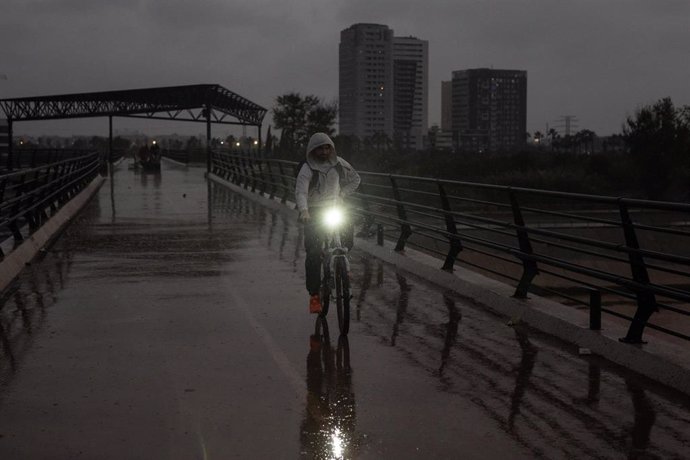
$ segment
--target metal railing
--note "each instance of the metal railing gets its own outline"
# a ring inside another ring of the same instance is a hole
[[[629,324],[624,342],[641,343],[644,327],[685,340],[690,340],[690,205],[686,204],[569,193],[360,171],[362,182],[350,203],[361,227],[359,236],[377,236],[381,245],[384,234],[396,237],[395,251],[403,251],[409,245],[444,259],[441,269],[449,271],[458,263],[514,285],[516,298],[526,298],[529,292],[558,299],[562,303],[590,309],[590,329],[600,329],[602,312]],[[211,172],[229,181],[283,202],[293,201],[297,162],[282,160],[260,159],[214,152]],[[648,321],[656,311],[655,322]]]
[[[85,152],[80,155],[75,155],[70,158],[38,166],[0,175],[0,235],[3,240],[8,237],[13,237],[15,247],[47,221],[49,212],[52,216],[61,207],[87,186],[98,173],[101,165],[101,155],[96,152]],[[4,256],[0,248],[0,256]]]
[[[8,164],[6,153],[3,153],[0,157],[0,174],[4,174],[8,172],[15,171],[27,168],[33,168],[42,165],[53,163],[58,161],[72,158],[83,155],[85,151],[81,149],[42,148],[30,147],[19,147],[14,150],[12,165]]]

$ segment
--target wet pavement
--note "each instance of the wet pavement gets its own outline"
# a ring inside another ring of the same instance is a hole
[[[597,358],[578,355],[576,348],[486,312],[466,300],[355,250],[352,255],[353,315],[349,338],[339,338],[333,317],[322,325],[307,313],[300,230],[294,221],[203,179],[204,168],[164,166],[161,175],[143,175],[123,165],[41,260],[33,262],[5,295],[0,313],[0,459],[435,458],[687,458],[690,447],[690,402],[686,397]]]

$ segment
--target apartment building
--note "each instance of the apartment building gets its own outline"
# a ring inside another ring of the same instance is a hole
[[[428,42],[414,37],[395,37],[392,29],[385,25],[360,23],[341,31],[339,50],[339,134],[354,135],[362,139],[382,133],[399,143],[403,148],[422,149],[428,128]]]
[[[371,137],[378,133],[383,133],[392,138],[393,131],[393,31],[385,25],[360,23],[341,31],[339,50],[339,134],[354,135],[360,138]]]
[[[402,148],[420,150],[424,148],[424,138],[428,132],[428,41],[422,40],[415,37],[394,37],[393,56],[394,97],[393,110],[394,119],[393,126],[393,137]]]
[[[526,125],[527,72],[520,70],[506,70],[480,68],[455,71],[452,74],[452,114],[451,121],[454,146],[460,150],[483,151],[499,151],[523,145],[525,141]]]

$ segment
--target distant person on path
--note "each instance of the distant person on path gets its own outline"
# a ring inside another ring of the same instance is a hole
[[[154,142],[150,149],[150,160],[152,161],[156,161],[160,160],[160,148],[158,144]]]
[[[310,313],[320,313],[322,309],[320,295],[322,250],[324,241],[324,232],[319,218],[325,209],[344,199],[358,188],[361,180],[359,175],[348,162],[337,156],[333,142],[326,133],[316,133],[311,136],[307,147],[306,160],[300,167],[296,180],[295,197],[300,220],[304,225],[304,243],[306,254],[305,265],[306,287],[310,295],[309,308]],[[342,242],[348,249],[352,248],[354,241],[354,225],[350,219],[341,234]]]

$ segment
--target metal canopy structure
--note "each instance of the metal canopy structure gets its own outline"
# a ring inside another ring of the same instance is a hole
[[[0,100],[0,108],[10,122],[36,120],[113,116],[207,122],[218,123],[260,126],[267,111],[266,109],[234,93],[219,85],[205,84],[181,86],[59,95],[8,99]],[[229,117],[233,117],[235,121],[225,121]]]
[[[127,117],[198,122],[204,122],[207,126],[207,135],[208,165],[210,169],[210,152],[211,124],[249,125],[258,127],[259,150],[261,147],[261,125],[267,110],[217,84],[203,84],[180,86],[57,95],[6,99],[0,100],[0,107],[6,118],[9,143],[7,147],[7,159],[8,169],[12,170],[12,135],[14,122],[95,117],[109,117],[110,159],[112,163],[112,117]]]

